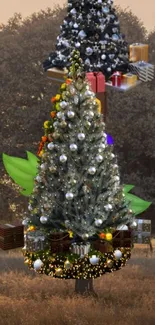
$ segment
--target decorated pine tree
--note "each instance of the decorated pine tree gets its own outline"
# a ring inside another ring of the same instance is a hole
[[[56,45],[56,52],[50,53],[48,58],[43,65],[46,70],[52,67],[62,68],[70,66],[70,53],[74,48],[79,50],[84,66],[85,71],[102,71],[107,80],[114,71],[127,72],[128,70],[129,59],[128,46],[122,33],[121,35],[119,21],[113,7],[113,0],[86,0],[78,1],[68,0],[67,14],[60,28],[61,30],[60,34],[57,38]]]
[[[55,277],[69,279],[90,279],[98,277],[105,273],[117,270],[125,264],[130,255],[131,243],[130,238],[126,248],[114,241],[116,230],[131,224],[133,220],[133,213],[129,208],[123,192],[123,188],[120,184],[120,177],[116,158],[112,151],[112,146],[108,146],[102,115],[98,113],[96,98],[85,78],[79,51],[74,50],[72,54],[69,76],[65,83],[61,85],[60,93],[52,99],[53,107],[50,120],[44,123],[45,133],[45,141],[44,146],[40,153],[40,160],[34,188],[29,203],[27,216],[23,222],[25,226],[25,245],[24,249],[25,263],[28,263],[29,267],[39,272]]]

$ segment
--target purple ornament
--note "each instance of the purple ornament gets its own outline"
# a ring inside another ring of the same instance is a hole
[[[106,133],[107,137],[107,144],[109,145],[113,145],[114,143],[114,141],[111,135],[107,134]]]

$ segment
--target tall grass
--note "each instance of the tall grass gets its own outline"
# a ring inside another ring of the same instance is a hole
[[[116,324],[123,325],[151,325],[155,324],[155,253],[149,254],[148,249],[135,249],[133,251],[132,257],[125,268],[111,274],[104,275],[94,281],[95,290],[98,294],[98,301],[91,298],[76,297],[74,294],[74,280],[65,280],[53,279],[47,276],[39,275],[32,271],[28,270],[27,266],[23,264],[23,257],[20,249],[7,252],[0,251],[0,325],[97,325],[112,325]]]

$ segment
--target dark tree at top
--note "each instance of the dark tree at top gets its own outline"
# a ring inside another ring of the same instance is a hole
[[[81,0],[83,1],[75,0],[68,0],[67,14],[60,28],[61,32],[56,41],[56,51],[50,54],[47,60],[43,64],[45,71],[52,67],[62,68],[71,65],[69,60],[71,51],[75,48],[79,50],[82,59],[84,63],[84,67],[85,71],[102,71],[106,77],[107,80],[113,72],[117,70],[119,71],[126,72],[128,68],[129,58],[128,49],[128,45],[120,31],[119,21],[113,7],[113,0]]]

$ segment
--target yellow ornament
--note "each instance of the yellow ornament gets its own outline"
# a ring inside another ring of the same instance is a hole
[[[69,260],[67,259],[64,263],[65,270],[66,268],[67,270],[71,268],[72,266]]]
[[[34,231],[35,230],[35,226],[30,226],[28,229],[28,231]]]
[[[49,126],[49,121],[45,121],[44,124],[44,128],[48,128]]]
[[[101,101],[100,100],[96,98],[96,102],[98,106],[98,113],[101,114],[101,107],[102,109]]]
[[[61,96],[59,95],[61,94],[57,94],[55,97],[55,100],[58,101],[59,101]]]
[[[111,241],[112,239],[112,234],[110,233],[106,233],[106,237],[105,235],[106,238],[104,238],[108,241]]]
[[[44,151],[42,150],[41,150],[38,156],[41,157],[43,155]]]
[[[62,268],[58,267],[60,268],[56,268],[55,273],[56,276],[61,277],[61,276],[63,273],[63,272]]]
[[[66,83],[63,83],[61,86],[61,90],[65,90],[66,88]]]
[[[112,268],[114,263],[111,259],[107,259],[106,261],[106,265],[108,268]]]
[[[70,229],[68,232],[69,234],[69,238],[73,238],[73,233]]]
[[[60,109],[60,103],[58,101],[55,106],[56,110],[59,111]]]

